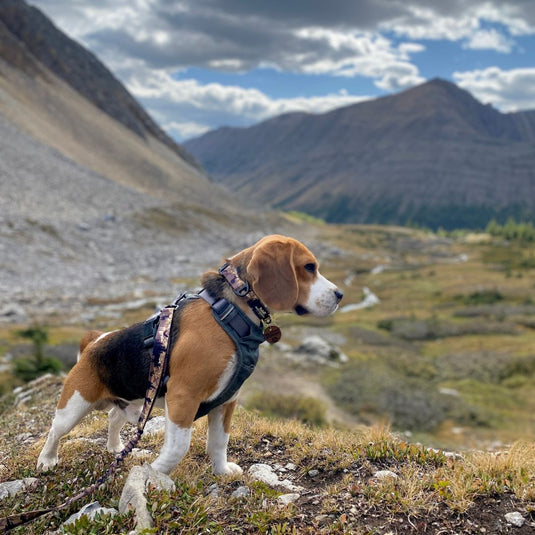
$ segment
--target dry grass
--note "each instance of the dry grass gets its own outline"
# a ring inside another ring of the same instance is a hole
[[[206,422],[202,419],[196,424],[190,451],[172,475],[178,489],[171,493],[152,491],[148,494],[157,533],[381,533],[405,527],[413,533],[430,533],[423,528],[433,522],[445,532],[480,533],[479,527],[490,526],[484,513],[488,504],[507,503],[529,516],[535,505],[535,445],[521,441],[502,453],[474,452],[455,457],[402,440],[384,426],[365,428],[358,432],[329,428],[315,429],[293,420],[267,420],[256,413],[240,409],[234,418],[229,457],[246,469],[240,478],[217,478],[212,475],[205,453]],[[36,473],[33,467],[50,421],[59,384],[54,379],[41,386],[26,407],[8,408],[2,415],[4,425],[0,433],[0,450],[2,454],[2,480],[33,476],[39,477],[39,484],[32,493],[0,501],[0,515],[57,503],[90,483],[104,471],[114,457],[102,449],[107,426],[107,416],[100,412],[93,413],[64,439],[60,448],[61,466],[45,474]],[[247,474],[248,466],[258,462],[283,466],[291,462],[297,469],[285,475],[304,488],[297,503],[282,508],[276,498],[285,491],[252,481]],[[131,515],[99,519],[92,523],[82,522],[66,531],[75,534],[127,532],[134,525]],[[116,478],[94,495],[104,507],[116,506],[127,470],[141,460],[130,457]],[[36,534],[66,518],[68,511],[19,529],[18,533]],[[139,447],[153,452],[146,461],[152,460],[161,446],[162,436],[142,437]],[[230,493],[240,485],[247,485],[252,492],[242,500],[230,499]],[[379,470],[389,470],[396,474],[395,478],[376,479],[373,475]],[[33,436],[30,443],[20,443],[21,426]],[[207,496],[206,489],[216,482],[219,488],[219,497]]]

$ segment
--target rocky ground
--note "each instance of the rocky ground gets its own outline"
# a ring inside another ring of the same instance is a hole
[[[120,300],[135,300],[162,295],[164,301],[172,298],[180,285],[177,281],[196,280],[207,267],[217,267],[223,257],[250,245],[263,235],[284,229],[284,224],[272,214],[248,213],[244,210],[243,216],[229,212],[217,213],[217,199],[206,199],[206,206],[184,203],[166,203],[97,174],[27,136],[0,116],[0,185],[0,323],[46,322],[47,315],[60,314],[73,321],[88,320],[88,300],[97,300],[104,304]]]
[[[236,414],[229,456],[243,467],[244,474],[236,478],[217,478],[212,476],[204,452],[205,423],[198,423],[190,452],[172,476],[174,488],[166,490],[151,489],[147,493],[148,511],[157,533],[279,533],[434,534],[530,534],[535,532],[533,492],[533,462],[527,451],[475,456],[466,453],[461,456],[407,444],[384,430],[372,429],[361,433],[307,428],[295,422],[271,422],[243,409]],[[29,486],[25,492],[9,496],[5,486],[0,486],[0,516],[58,503],[88,485],[106,469],[114,457],[104,451],[106,420],[104,413],[95,413],[64,439],[60,454],[62,459],[59,469],[42,474],[34,470],[35,461],[49,425],[60,384],[58,379],[50,377],[27,386],[2,402],[3,427],[0,431],[0,481],[9,482],[25,478]],[[79,520],[61,529],[63,533],[126,533],[134,528],[135,514],[116,514],[127,472],[134,466],[153,459],[162,442],[161,426],[153,425],[133,455],[110,483],[85,502],[98,501],[107,516]],[[46,533],[55,530],[85,503],[80,503],[61,513],[43,518],[13,533]],[[514,455],[523,455],[522,483],[514,478]],[[467,493],[460,493],[456,485],[466,485]]]

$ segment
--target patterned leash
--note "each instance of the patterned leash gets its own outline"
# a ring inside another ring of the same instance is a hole
[[[153,356],[150,367],[149,382],[145,396],[144,404],[138,420],[136,433],[101,477],[95,483],[69,498],[62,504],[49,508],[30,511],[12,515],[0,519],[0,532],[5,532],[34,520],[46,514],[59,511],[88,496],[94,492],[106,482],[116,471],[120,465],[137,444],[143,433],[144,428],[154,406],[167,362],[171,327],[175,306],[170,306],[161,309],[158,327],[154,339]]]

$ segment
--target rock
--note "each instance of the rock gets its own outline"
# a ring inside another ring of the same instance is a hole
[[[380,480],[384,480],[389,478],[396,479],[398,478],[397,474],[389,470],[381,470],[376,472],[373,476],[376,479]]]
[[[144,434],[148,436],[153,435],[165,431],[165,416],[157,416],[150,419],[146,424],[144,430]]]
[[[250,495],[250,489],[246,486],[241,486],[231,493],[231,498],[239,499],[244,498]]]
[[[313,469],[308,471],[308,475],[312,478],[317,477],[319,474],[319,470],[315,469]]]
[[[505,517],[506,521],[514,526],[519,528],[523,526],[525,522],[525,519],[521,513],[514,511],[516,512],[512,512],[505,514]]]
[[[219,496],[219,486],[215,483],[214,483],[207,488],[204,494],[211,497],[216,498]]]
[[[287,494],[283,494],[277,498],[277,502],[281,505],[285,506],[289,504],[294,502],[300,498],[300,494],[296,493],[291,493]]]
[[[323,364],[330,364],[342,362],[347,362],[348,357],[332,344],[321,337],[316,335],[312,335],[304,339],[302,343],[295,351],[296,354],[301,356],[312,362]]]
[[[271,487],[279,487],[292,492],[298,492],[303,490],[303,488],[294,484],[290,481],[288,479],[280,480],[276,473],[274,472],[272,467],[266,464],[260,463],[254,464],[249,468],[249,475],[254,479],[262,482]]]
[[[147,507],[145,493],[148,487],[152,486],[159,490],[167,490],[171,491],[175,489],[175,485],[169,476],[155,470],[150,465],[146,464],[142,466],[136,466],[131,470],[123,489],[119,503],[119,513],[126,514],[132,507],[135,512],[135,519],[136,531],[140,531],[152,527],[153,522]]]
[[[296,465],[292,463],[287,463],[285,466],[285,468],[289,471],[295,471],[296,469]]]
[[[32,477],[28,478],[0,483],[0,500],[10,496],[14,496],[23,491],[31,490],[37,486],[38,480],[39,479]]]
[[[84,506],[78,512],[71,515],[61,526],[65,526],[73,523],[80,518],[85,515],[92,520],[94,519],[96,515],[109,515],[114,516],[119,513],[116,509],[112,508],[107,508],[100,506],[99,502],[95,501]]]

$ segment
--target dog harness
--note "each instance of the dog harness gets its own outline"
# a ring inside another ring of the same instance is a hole
[[[211,306],[213,315],[216,320],[234,342],[236,347],[236,361],[233,373],[228,383],[221,393],[213,399],[200,404],[195,419],[204,416],[214,409],[230,400],[238,391],[246,380],[253,372],[259,357],[259,346],[265,339],[261,327],[255,323],[237,306],[223,298],[214,298],[204,289],[196,294],[183,293],[171,305],[177,309],[196,299],[202,298]],[[144,346],[149,349],[153,344],[160,320],[159,312],[144,322]],[[163,380],[164,386],[169,378],[167,371]]]

